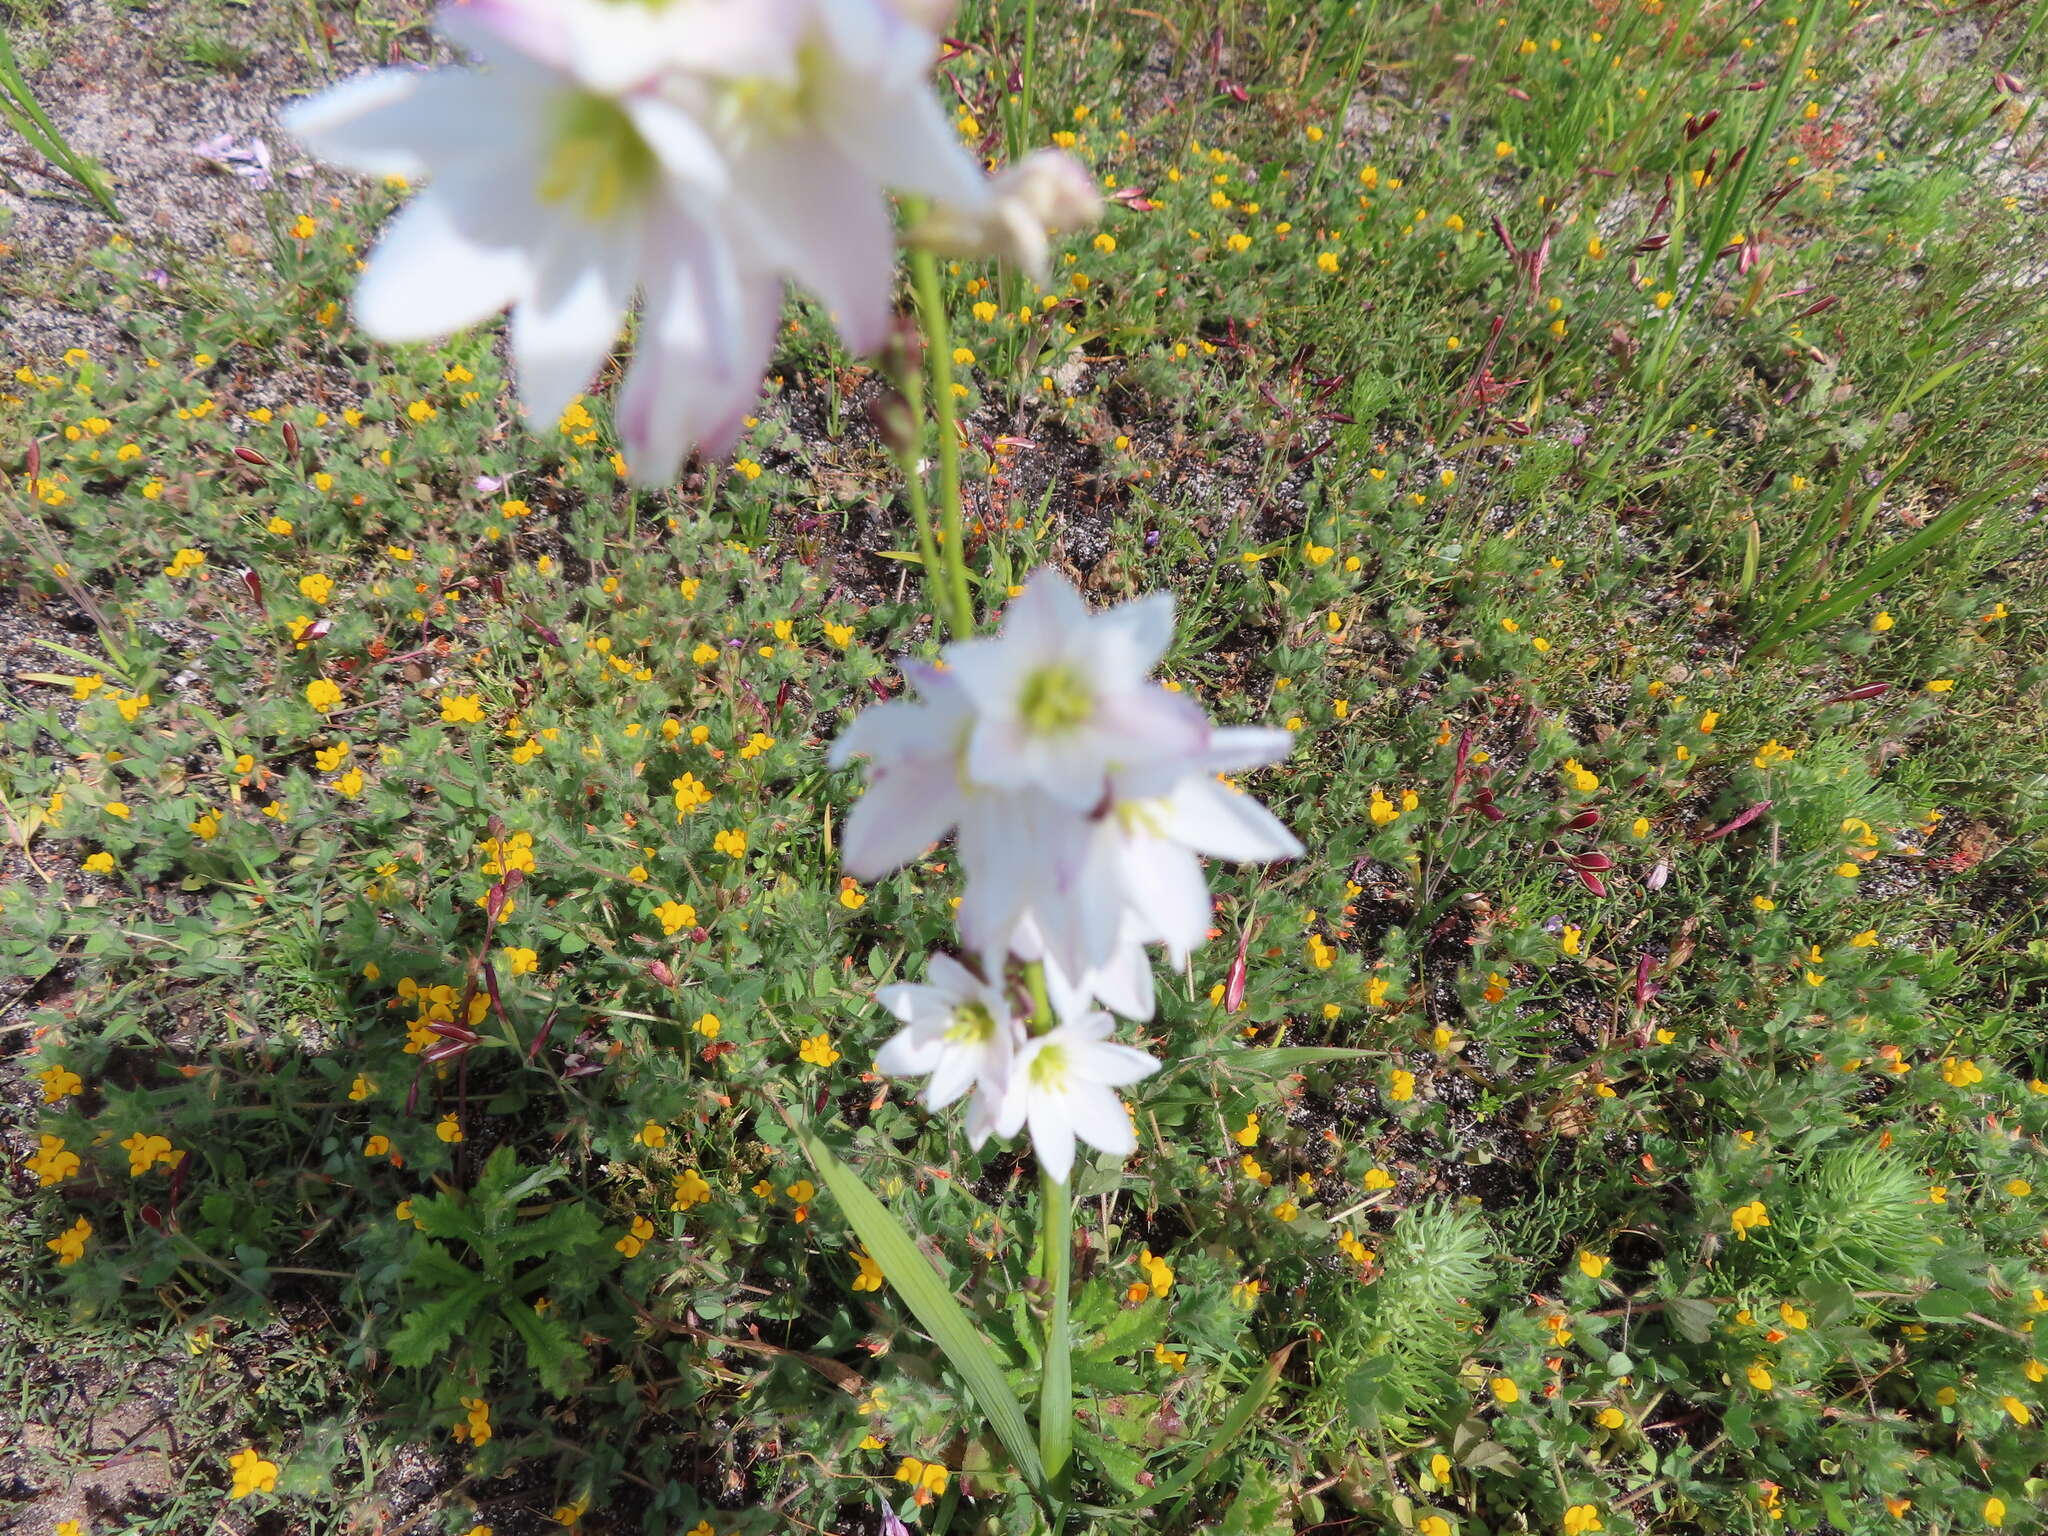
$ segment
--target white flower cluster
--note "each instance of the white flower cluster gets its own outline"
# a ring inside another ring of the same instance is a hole
[[[843,863],[856,878],[876,879],[955,830],[966,883],[959,909],[960,936],[981,974],[942,954],[931,959],[928,983],[886,987],[879,999],[905,1026],[883,1049],[876,1066],[886,1074],[929,1075],[924,1103],[935,1111],[971,1093],[966,1126],[973,1145],[1028,1128],[1043,1169],[1064,1183],[1077,1139],[1120,1157],[1136,1149],[1131,1123],[1114,1091],[1156,1070],[1152,1057],[1111,1042],[1112,1012],[1143,1021],[1154,1012],[1148,944],[1160,943],[1176,965],[1208,936],[1211,907],[1200,856],[1257,862],[1299,856],[1302,847],[1268,810],[1220,777],[1282,759],[1292,744],[1287,731],[1214,727],[1194,701],[1150,678],[1172,641],[1173,599],[1165,592],[1095,613],[1060,575],[1041,570],[1009,607],[1001,633],[948,644],[940,666],[902,664],[919,697],[880,704],[862,713],[832,746],[833,765],[867,757],[871,783],[845,826]],[[1029,1008],[1005,978],[1010,957],[1042,963],[1054,1024],[1033,1032]]]
[[[1070,159],[1033,155],[991,182],[958,138],[928,80],[949,0],[451,0],[438,26],[483,67],[376,71],[292,108],[285,126],[325,160],[370,175],[432,178],[377,246],[354,298],[358,322],[378,340],[423,341],[479,322],[509,307],[522,399],[533,420],[551,423],[607,360],[635,296],[641,300],[637,353],[618,400],[618,422],[633,478],[644,486],[670,482],[693,445],[715,457],[730,449],[755,398],[775,337],[785,278],[812,292],[855,352],[878,351],[890,326],[896,238],[888,189],[929,198],[934,243],[1043,266],[1046,227],[1078,227],[1101,210],[1093,184]]]

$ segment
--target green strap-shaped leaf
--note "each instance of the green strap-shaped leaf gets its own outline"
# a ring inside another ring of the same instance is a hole
[[[817,1139],[799,1130],[798,1136],[809,1160],[892,1287],[967,1384],[979,1406],[1041,1505],[1047,1502],[1044,1470],[1030,1425],[995,1356],[944,1281],[896,1216]]]

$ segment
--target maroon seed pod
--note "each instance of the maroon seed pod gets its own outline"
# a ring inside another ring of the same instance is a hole
[[[235,457],[245,463],[263,467],[271,467],[271,461],[256,450],[242,446],[237,446],[232,450]]]
[[[1588,870],[1574,867],[1573,872],[1589,892],[1595,896],[1604,897],[1608,895],[1607,887],[1598,875]]]
[[[1603,853],[1595,851],[1576,855],[1571,861],[1575,868],[1584,871],[1604,872],[1614,868],[1614,861]]]
[[[300,440],[296,427],[288,421],[282,425],[282,435],[288,453],[293,457],[297,457],[301,450]]]
[[[1575,831],[1588,829],[1599,824],[1602,815],[1595,809],[1588,808],[1567,819],[1562,825],[1561,830]]]

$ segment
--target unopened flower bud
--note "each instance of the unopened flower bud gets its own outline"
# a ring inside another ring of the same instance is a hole
[[[871,423],[891,452],[899,456],[912,452],[917,446],[918,424],[903,396],[892,389],[879,395],[869,403],[868,412]]]
[[[991,184],[992,201],[980,211],[937,209],[912,235],[920,243],[943,254],[962,256],[994,256],[1018,265],[1042,283],[1049,272],[1048,234],[1080,228],[1099,219],[1103,201],[1094,181],[1080,161],[1060,150],[1038,150],[997,175]]]

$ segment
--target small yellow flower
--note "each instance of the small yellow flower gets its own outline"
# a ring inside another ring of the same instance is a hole
[[[1577,1504],[1569,1507],[1565,1512],[1562,1524],[1564,1536],[1584,1536],[1604,1529],[1597,1506],[1590,1504]]]
[[[315,680],[307,685],[305,692],[306,702],[319,713],[329,713],[339,708],[344,700],[339,686],[324,678]]]
[[[1774,1384],[1774,1379],[1766,1363],[1761,1360],[1754,1360],[1746,1367],[1745,1374],[1750,1385],[1757,1391],[1770,1391]]]
[[[1415,1097],[1416,1079],[1413,1072],[1405,1069],[1394,1069],[1391,1074],[1388,1096],[1394,1102],[1408,1102]]]
[[[651,1221],[643,1216],[634,1216],[626,1233],[615,1242],[614,1249],[629,1259],[636,1257],[654,1234],[654,1227]]]
[[[1582,1273],[1593,1279],[1600,1279],[1609,1265],[1609,1259],[1605,1256],[1582,1250],[1578,1255],[1577,1264]]]
[[[482,723],[485,717],[482,699],[477,695],[442,694],[440,699],[440,718],[446,723]]]
[[[841,1058],[841,1054],[833,1047],[829,1034],[822,1032],[806,1039],[800,1044],[799,1057],[805,1062],[821,1068],[829,1068]]]
[[[1595,1419],[1599,1426],[1610,1431],[1619,1430],[1628,1422],[1627,1414],[1618,1408],[1610,1406],[1601,1410]]]
[[[1754,1200],[1735,1209],[1731,1214],[1731,1225],[1734,1235],[1738,1240],[1747,1241],[1749,1232],[1754,1229],[1771,1225],[1767,1208],[1762,1200]]]
[[[1490,1390],[1496,1401],[1504,1405],[1514,1404],[1520,1400],[1521,1393],[1519,1388],[1512,1378],[1505,1376],[1495,1376],[1489,1383]]]
[[[81,1216],[77,1218],[71,1227],[56,1237],[46,1241],[45,1246],[56,1255],[59,1267],[67,1267],[78,1262],[83,1257],[87,1241],[92,1234],[93,1228],[87,1219]]]
[[[875,1292],[881,1289],[884,1277],[879,1265],[863,1247],[854,1251],[853,1257],[857,1266],[857,1273],[850,1287],[857,1292]]]
[[[715,1039],[719,1034],[722,1026],[719,1017],[713,1013],[706,1012],[692,1025],[696,1032],[708,1039]]]
[[[674,1178],[670,1210],[686,1211],[700,1204],[708,1203],[712,1196],[712,1188],[696,1168],[688,1168]]]
[[[268,1492],[274,1490],[279,1472],[278,1464],[265,1459],[252,1447],[246,1447],[228,1459],[232,1474],[231,1499],[240,1500],[257,1491]]]
[[[452,1113],[444,1115],[436,1124],[436,1137],[443,1142],[451,1144],[462,1142],[465,1138],[458,1117]]]
[[[693,906],[667,899],[655,909],[654,915],[661,924],[665,935],[672,935],[687,927],[695,926],[697,919],[697,913]]]

